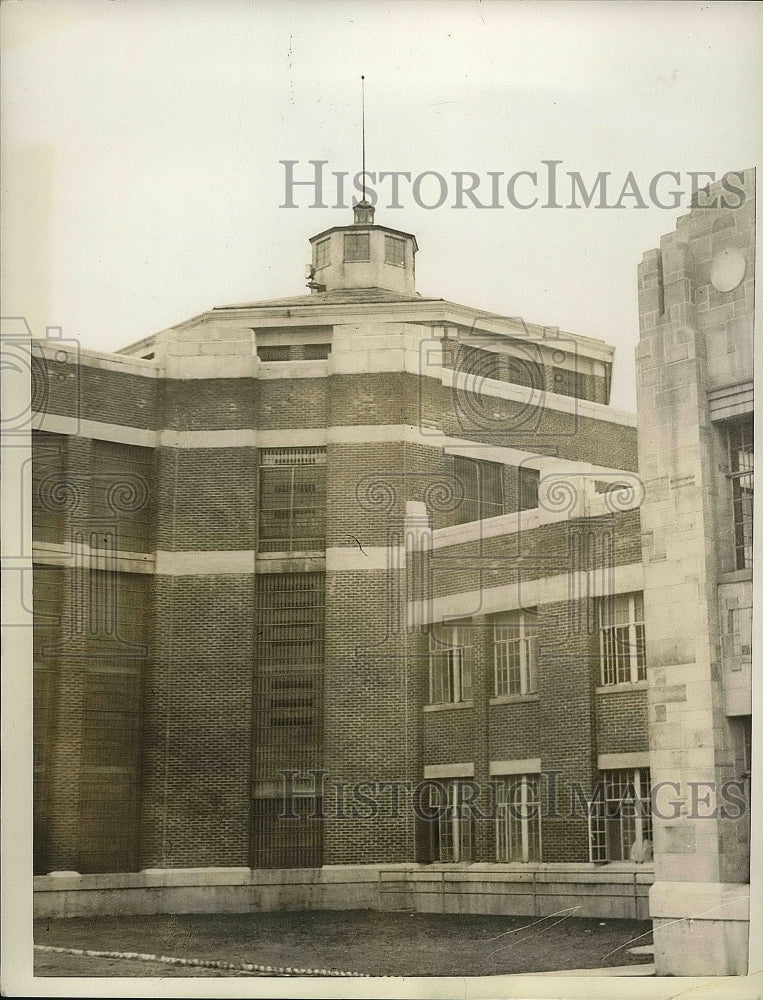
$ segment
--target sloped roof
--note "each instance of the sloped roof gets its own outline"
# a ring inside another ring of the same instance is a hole
[[[249,309],[286,307],[291,308],[305,306],[388,303],[399,302],[442,302],[443,298],[428,298],[417,295],[409,295],[378,287],[339,289],[331,291],[299,296],[233,304],[215,307],[213,311],[244,308]]]

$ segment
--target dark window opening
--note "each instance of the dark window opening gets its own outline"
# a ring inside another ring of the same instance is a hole
[[[455,523],[460,524],[501,515],[505,512],[503,490],[503,468],[500,464],[463,458],[456,456],[454,460],[454,474],[457,481],[457,487],[462,498],[455,512]]]
[[[523,466],[519,467],[519,510],[526,510],[538,508],[539,502],[539,486],[540,474],[539,470]]]
[[[324,360],[328,358],[331,352],[331,343],[307,343],[305,344],[279,345],[264,345],[257,347],[257,356],[263,362],[290,362],[304,360]]]
[[[727,441],[729,468],[729,477],[731,481],[735,558],[736,569],[751,569],[753,558],[753,508],[754,478],[753,423],[752,414],[740,420],[729,422],[727,429]]]

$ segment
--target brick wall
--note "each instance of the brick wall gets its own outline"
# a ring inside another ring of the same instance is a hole
[[[42,872],[58,869],[85,871],[135,868],[139,825],[136,810],[141,737],[140,690],[148,653],[145,629],[152,582],[149,576],[120,573],[105,573],[82,566],[75,569],[35,569],[35,601],[43,615],[35,626],[36,719],[43,728],[35,734],[38,760],[35,819],[35,867]],[[130,685],[132,714],[127,727],[114,714],[116,706],[105,712],[94,689],[123,687]]]
[[[599,754],[646,751],[649,749],[647,691],[634,690],[608,693],[598,693],[596,697],[597,729],[597,746]]]
[[[406,647],[413,641],[406,635],[388,600],[390,584],[384,571],[356,572],[327,572],[326,593],[325,729],[324,762],[331,779],[352,783],[363,780],[417,781],[420,773],[418,758],[418,676],[412,662],[406,660]],[[358,863],[391,862],[413,858],[413,826],[411,810],[403,808],[399,817],[395,816],[387,797],[382,799],[379,813],[373,820],[330,816],[325,823],[324,846],[326,863]],[[393,590],[399,594],[399,580],[392,583]]]
[[[253,550],[256,546],[257,499],[257,469],[256,448],[238,448],[182,449],[162,448],[157,450],[158,492],[156,507],[157,526],[156,530],[157,548],[169,551],[200,550]]]
[[[433,597],[540,579],[580,569],[633,564],[640,561],[640,524],[638,511],[625,511],[588,519],[572,519],[518,531],[512,535],[503,535],[436,549],[431,557]]]
[[[146,686],[143,771],[141,867],[169,867],[247,865],[252,735],[251,727],[254,620],[254,576],[222,576],[157,578],[151,660]]]
[[[260,383],[253,379],[237,378],[233,379],[170,379],[162,380],[164,399],[164,424],[167,428],[182,431],[191,431],[225,429],[241,429],[255,426]]]
[[[85,364],[80,365],[55,363],[55,378],[47,374],[50,364],[43,359],[37,359],[36,364],[46,389],[42,406],[43,412],[146,429],[154,429],[160,426],[162,382],[155,378],[98,368]]]

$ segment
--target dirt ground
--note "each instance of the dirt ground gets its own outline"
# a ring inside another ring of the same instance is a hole
[[[652,943],[649,921],[582,919],[559,914],[545,918],[444,914],[384,913],[368,911],[289,912],[79,918],[35,921],[35,945],[222,961],[236,965],[251,963],[262,966],[338,970],[372,975],[457,976],[507,974],[643,964],[652,960],[648,956],[628,954],[627,947]],[[253,974],[240,970],[199,968],[144,960],[59,954],[35,950],[35,975],[43,976],[229,976]]]

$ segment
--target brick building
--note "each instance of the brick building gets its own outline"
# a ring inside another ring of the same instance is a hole
[[[605,343],[415,294],[415,237],[375,223],[373,209],[361,202],[351,223],[313,236],[308,295],[214,309],[113,355],[84,351],[66,357],[55,343],[38,345],[33,491],[35,630],[35,856],[38,913],[89,912],[107,898],[134,912],[324,906],[548,914],[572,906],[578,915],[646,917],[660,835],[650,810],[651,740],[678,704],[661,649],[660,588],[669,585],[651,559],[661,540],[656,520],[643,555],[637,418],[609,406],[613,349]],[[647,336],[682,344],[677,317],[649,305],[659,261],[653,253],[644,266],[642,380],[667,360],[643,351]],[[728,689],[745,699],[744,582],[736,571],[723,596],[738,623],[724,638],[741,663]],[[651,470],[650,446],[641,442],[645,480],[678,473]],[[670,308],[679,283],[663,270],[664,300]],[[745,464],[730,473],[735,491],[748,489]],[[732,462],[747,462],[745,444],[731,447]]]

